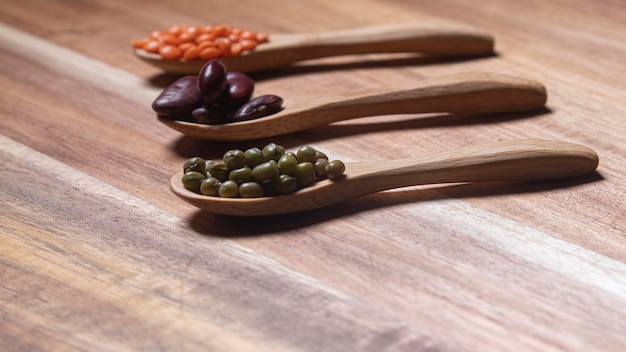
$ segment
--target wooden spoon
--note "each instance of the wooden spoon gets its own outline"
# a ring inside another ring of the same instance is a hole
[[[395,188],[426,184],[443,183],[493,181],[549,179],[567,178],[591,174],[598,166],[598,156],[593,150],[583,146],[566,142],[537,140],[517,140],[470,147],[434,154],[394,160],[346,163],[346,177],[335,181],[322,180],[307,188],[302,189],[291,195],[255,198],[225,198],[200,195],[185,189],[181,183],[182,173],[175,174],[170,181],[170,188],[178,197],[195,206],[210,212],[238,216],[253,216],[278,214],[316,209],[365,195]]]
[[[240,56],[220,58],[229,71],[248,72],[260,71],[290,65],[297,62],[311,59],[352,54],[409,52],[435,56],[479,56],[492,54],[494,41],[491,35],[471,29],[459,27],[423,24],[418,22],[388,24],[342,30],[312,33],[284,34],[270,34],[270,42],[261,44],[255,49]],[[136,48],[134,52],[137,57],[167,72],[182,74],[197,74],[206,61],[200,60],[185,61],[181,60],[164,60],[157,54],[152,54]]]
[[[284,97],[284,111],[258,119],[233,123],[210,125],[159,118],[162,123],[188,136],[211,140],[233,141],[265,138],[321,126],[344,120],[361,117],[383,115],[443,112],[458,113],[502,113],[534,110],[544,106],[547,99],[546,90],[542,84],[531,80],[506,75],[483,73],[467,73],[442,77],[425,79],[415,83],[409,90],[392,86],[376,88],[364,94],[347,96],[343,95],[311,96],[295,98]]]

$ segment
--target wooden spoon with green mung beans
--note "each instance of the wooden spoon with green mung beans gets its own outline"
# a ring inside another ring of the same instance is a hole
[[[362,117],[397,114],[435,113],[439,112],[477,114],[520,112],[543,108],[548,97],[545,88],[540,82],[513,76],[487,73],[464,73],[441,77],[424,79],[404,88],[395,86],[373,87],[369,91],[347,95],[324,95],[300,97],[283,96],[283,111],[253,120],[210,125],[159,117],[159,121],[171,128],[189,136],[208,140],[231,141],[261,139],[327,125],[335,122]]]
[[[380,160],[350,163],[345,164],[345,177],[337,180],[323,180],[289,195],[254,198],[226,198],[200,195],[186,189],[181,182],[182,173],[175,174],[170,181],[170,188],[178,197],[197,207],[213,213],[240,216],[263,216],[317,209],[354,198],[381,191],[417,185],[443,183],[556,179],[583,176],[594,172],[598,165],[598,155],[591,148],[567,142],[540,140],[512,140],[477,146],[467,147],[456,150],[395,160]]]
[[[290,65],[302,61],[319,58],[355,54],[382,53],[419,53],[431,56],[483,56],[493,54],[494,41],[492,36],[483,32],[465,27],[419,22],[386,24],[332,31],[307,33],[279,34],[270,34],[268,43],[261,44],[251,51],[240,55],[220,58],[229,71],[250,72],[266,70]],[[201,68],[208,60],[167,60],[156,54],[152,54],[140,49],[135,49],[134,53],[138,58],[167,72],[179,74],[197,74]]]

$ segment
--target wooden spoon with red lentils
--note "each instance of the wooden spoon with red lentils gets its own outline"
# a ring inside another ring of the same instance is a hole
[[[417,22],[407,22],[321,32],[282,34],[269,34],[222,25],[212,26],[172,26],[162,31],[153,31],[145,38],[132,41],[135,55],[142,60],[167,72],[181,74],[195,74],[211,59],[219,58],[229,71],[248,72],[262,71],[285,66],[307,60],[334,56],[379,53],[417,53],[429,56],[484,56],[493,54],[494,40],[491,35],[470,28],[445,25],[436,25]]]

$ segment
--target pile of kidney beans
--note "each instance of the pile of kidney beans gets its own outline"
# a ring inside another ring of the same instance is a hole
[[[254,80],[241,72],[228,72],[222,62],[216,58],[204,65],[197,76],[190,75],[181,77],[165,88],[152,104],[152,109],[160,116],[165,118],[209,124],[218,124],[250,120],[270,115],[282,110],[283,99],[275,95],[263,95],[252,99],[254,88]]]

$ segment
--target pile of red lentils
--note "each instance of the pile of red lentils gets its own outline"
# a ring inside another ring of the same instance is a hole
[[[267,34],[232,27],[224,25],[208,26],[189,26],[175,25],[161,31],[157,30],[151,32],[147,38],[132,41],[133,47],[152,53],[160,55],[163,59],[174,60],[210,60],[215,58],[236,56],[248,51],[254,50],[258,45],[270,41]]]

